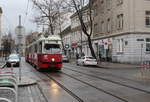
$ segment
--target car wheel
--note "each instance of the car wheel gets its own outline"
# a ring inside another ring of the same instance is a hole
[[[20,63],[18,63],[18,67],[20,67]]]
[[[85,65],[83,61],[82,63],[83,67]]]
[[[8,67],[10,67],[12,66],[8,63],[6,63],[7,68]]]

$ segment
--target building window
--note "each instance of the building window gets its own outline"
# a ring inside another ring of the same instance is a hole
[[[146,26],[150,26],[150,11],[146,11],[145,14],[146,16],[145,20],[145,24]]]
[[[98,24],[96,24],[98,23],[94,24],[94,33],[96,33],[97,35],[98,31]]]
[[[117,14],[117,28],[118,30],[122,30],[123,28],[123,14],[119,14],[118,16]]]
[[[97,4],[95,4],[94,9],[94,16],[97,16],[98,14],[98,8]]]
[[[123,4],[123,0],[117,0],[117,5],[119,5]]]
[[[110,20],[109,18],[107,21],[107,32],[110,33],[111,29],[111,25]]]
[[[105,3],[104,2],[104,0],[101,0],[101,4]]]
[[[101,24],[101,33],[104,33],[104,29],[105,29],[104,25],[104,21],[102,21]]]
[[[117,42],[117,53],[123,53],[124,49],[124,40],[122,39],[118,39]]]
[[[100,9],[99,9],[101,13],[104,13],[104,0],[101,0],[100,5]]]
[[[107,11],[108,10],[112,9],[111,8],[111,0],[106,0]]]
[[[150,52],[150,38],[146,38],[146,51]]]

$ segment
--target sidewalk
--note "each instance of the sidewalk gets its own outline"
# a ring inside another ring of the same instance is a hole
[[[127,69],[138,68],[142,67],[140,65],[126,64],[119,63],[107,62],[100,62],[99,60],[98,65],[98,67],[103,68],[107,68],[105,69],[109,68],[108,69],[112,68],[116,69],[114,68],[121,69],[119,68]],[[70,63],[75,64],[76,64],[76,59],[70,59]]]

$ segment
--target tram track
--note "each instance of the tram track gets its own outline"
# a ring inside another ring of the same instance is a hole
[[[76,95],[71,91],[68,89],[63,85],[53,78],[51,77],[47,74],[46,73],[42,74],[42,76],[41,78],[41,73],[38,72],[34,70],[35,73],[38,77],[39,75],[40,81],[38,81],[37,86],[39,89],[44,98],[45,98],[46,102],[49,102],[42,89],[42,88],[39,83],[39,82],[43,81],[41,82],[48,82],[52,80],[65,91],[71,96],[79,102],[84,102],[81,98]],[[49,78],[50,79],[45,79],[47,80],[43,79],[43,75]],[[33,69],[32,68],[32,70],[33,70]]]
[[[56,80],[50,76],[48,75],[50,74],[46,74],[46,76],[50,78],[52,80],[63,89],[70,95],[76,99],[77,100],[79,101],[77,102],[85,102],[83,100],[71,91],[63,85]]]
[[[135,80],[123,77],[119,76],[120,75],[115,75],[110,73],[106,73],[97,71],[91,71],[89,72],[96,73],[107,76],[111,76],[115,78],[119,78],[125,80],[132,81],[138,83],[142,83],[139,81]],[[82,67],[80,66],[81,69],[87,69],[89,67]],[[72,67],[76,67],[78,66],[72,65],[66,65]],[[96,67],[97,68],[94,67],[96,69],[100,69]],[[66,66],[65,64],[64,69]],[[91,68],[93,69],[93,67]]]
[[[59,75],[60,75],[72,78],[73,79],[84,84],[97,90],[100,92],[102,92],[117,99],[118,101],[116,102],[129,102],[131,101],[123,97],[109,91],[93,85],[88,82],[81,80],[73,76],[62,71],[59,73],[47,73],[47,72],[42,75],[49,77],[48,78],[48,79],[53,81],[65,91],[71,96],[79,102],[86,102],[85,100],[80,97],[79,97],[77,93],[74,93],[74,91],[66,86],[68,84],[63,84],[65,83],[60,81],[62,80],[57,79],[56,76]],[[96,75],[96,77],[92,75],[86,73],[71,69],[71,71],[74,71],[78,73],[86,75],[92,77],[100,79],[105,81],[109,81],[110,83],[110,80],[105,80],[102,78],[98,78]],[[146,91],[143,91],[143,90],[130,87],[129,87],[125,85],[123,85],[119,83],[119,85],[130,88],[132,88],[132,89],[144,92]],[[66,70],[70,70],[68,67],[68,69],[65,67],[63,68]],[[111,81],[113,83],[118,85],[118,83]],[[149,94],[150,92],[145,92]],[[46,80],[41,79],[44,81]],[[48,81],[47,78],[46,81]],[[39,90],[42,91],[42,89]]]
[[[114,94],[111,93],[110,92],[108,92],[100,88],[94,86],[88,83],[76,78],[68,74],[67,74],[63,72],[60,72],[65,75],[73,79],[74,79],[86,85],[90,86],[91,87],[97,89],[97,90],[114,97],[118,99],[118,100],[121,100],[121,102],[129,102],[126,99],[124,99]],[[75,95],[73,92],[70,91],[68,88],[64,87],[65,86],[60,83],[54,78],[50,74],[46,74],[46,76],[48,76],[51,79],[56,82],[55,83],[56,83],[66,91],[72,94],[71,95],[74,97],[77,98],[77,99],[79,102],[85,102],[82,99]],[[119,102],[120,102],[120,101]]]
[[[93,77],[94,78],[95,78],[109,82],[119,85],[129,88],[143,92],[148,93],[146,94],[150,94],[150,91],[144,90],[140,88],[135,87],[128,85],[115,81],[105,78],[102,77],[89,74],[79,71],[73,69],[67,68],[65,65],[64,69],[69,70],[82,74]],[[115,77],[116,77],[116,76],[115,75]],[[120,77],[119,76],[119,78],[120,78]]]

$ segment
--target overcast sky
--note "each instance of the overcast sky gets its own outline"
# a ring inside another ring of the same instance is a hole
[[[37,29],[36,25],[31,22],[31,20],[33,17],[33,10],[31,2],[28,3],[28,0],[0,0],[0,8],[1,6],[3,11],[2,22],[2,32],[5,33],[11,31],[13,34],[15,30],[15,28],[19,23],[19,15],[23,16],[22,17],[22,25],[25,27],[26,31],[26,32],[35,31]]]

